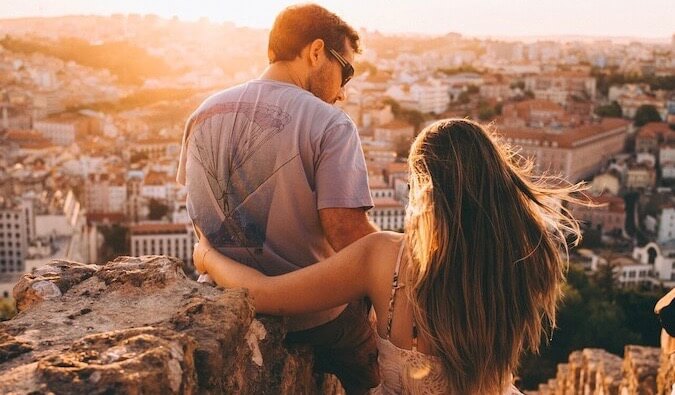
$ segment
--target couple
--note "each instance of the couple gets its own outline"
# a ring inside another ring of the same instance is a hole
[[[424,129],[413,144],[409,158],[410,191],[405,233],[380,232],[367,220],[366,211],[372,206],[363,155],[354,123],[331,103],[344,98],[344,87],[354,73],[351,63],[359,48],[359,35],[337,16],[316,5],[291,6],[279,14],[270,33],[268,55],[271,63],[260,78],[209,97],[189,119],[184,136],[178,180],[187,183],[189,213],[201,235],[194,252],[195,267],[223,287],[247,287],[257,312],[289,316],[287,342],[313,345],[319,370],[336,374],[348,393],[427,393],[488,394],[519,393],[510,383],[523,349],[537,349],[546,323],[552,327],[564,277],[565,258],[562,252],[568,232],[579,236],[577,224],[561,206],[579,186],[555,187],[534,181],[529,167],[523,167],[517,157],[477,124],[466,120],[442,120]],[[377,320],[373,329],[367,317],[372,305]]]

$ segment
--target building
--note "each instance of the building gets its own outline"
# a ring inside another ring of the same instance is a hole
[[[675,179],[675,143],[665,143],[660,145],[659,150],[659,160],[661,171],[661,176],[663,180],[671,180]]]
[[[386,95],[393,98],[403,107],[418,111],[424,113],[434,113],[439,114],[447,110],[450,100],[449,89],[447,83],[438,80],[428,79],[430,80],[416,82],[411,84],[396,85],[389,87],[386,91]]]
[[[668,204],[661,207],[661,210],[658,216],[657,227],[657,242],[662,243],[666,243],[672,240],[675,240],[675,208],[672,204]]]
[[[649,189],[655,187],[656,177],[656,172],[654,168],[648,165],[640,164],[636,164],[628,167],[625,176],[625,187],[629,189]]]
[[[31,221],[29,208],[22,204],[4,198],[0,198],[0,283],[4,284],[11,283],[13,284],[25,270],[25,260],[27,255],[29,239],[28,234],[29,225]],[[2,297],[7,297],[7,286],[2,285]]]
[[[655,155],[659,154],[659,148],[662,144],[667,143],[675,144],[675,131],[671,130],[668,124],[664,122],[651,122],[642,126],[638,132],[635,139],[635,152],[638,153],[648,152]]]
[[[133,225],[129,227],[131,250],[131,256],[156,255],[161,255],[172,256],[180,259],[192,266],[192,259],[193,245],[197,241],[191,224],[148,223],[143,224]]]
[[[653,283],[652,279],[653,275],[653,265],[642,263],[636,259],[630,256],[623,256],[612,259],[609,264],[612,265],[615,277],[622,288],[626,288],[649,287]]]
[[[120,175],[115,172],[108,171],[107,173],[102,173],[90,174],[85,181],[85,206],[88,213],[125,213],[127,194],[127,185],[124,179]]]
[[[666,122],[670,124],[675,124],[675,92],[672,92],[669,97],[667,101],[667,117]]]
[[[656,285],[660,285],[667,288],[675,288],[675,242],[671,241],[666,243],[651,242],[642,247],[635,247],[633,251],[633,258],[641,263],[652,266],[652,280]]]
[[[565,106],[570,98],[574,97],[591,100],[595,100],[596,94],[596,82],[595,78],[579,72],[569,71],[571,72],[564,72],[546,73],[525,78],[525,90],[531,91],[537,99],[549,100]]]
[[[373,178],[369,179],[369,183],[371,196],[373,200],[386,198],[390,199],[394,199],[394,189],[389,186],[382,178]]]
[[[100,120],[92,117],[83,116],[78,114],[64,113],[35,121],[33,126],[35,130],[39,131],[43,136],[51,141],[55,144],[63,146],[67,146],[73,143],[78,139],[90,134],[100,132],[101,127]]]
[[[402,120],[395,119],[388,123],[383,125],[377,126],[374,129],[373,140],[377,142],[388,143],[391,149],[397,144],[402,143],[410,144],[414,136],[414,127],[408,123]]]
[[[175,139],[155,138],[149,138],[140,140],[131,145],[129,149],[131,156],[142,154],[146,156],[150,159],[157,159],[167,155],[173,155],[178,156],[180,149],[179,143]]]
[[[417,102],[417,110],[423,113],[432,113],[439,114],[447,110],[450,99],[448,92],[448,88],[438,80],[429,80],[411,85],[410,90],[410,94],[413,100]]]
[[[370,220],[383,230],[388,230],[399,231],[403,229],[405,218],[405,206],[392,198],[384,197],[373,199],[374,203],[374,207],[367,212]]]
[[[386,143],[384,147],[382,143],[375,142],[372,144],[368,144],[366,143],[362,144],[364,155],[366,161],[383,165],[394,162],[397,157],[396,150],[392,149],[391,144],[387,144]]]
[[[479,93],[481,97],[490,99],[494,99],[498,101],[502,101],[510,98],[514,96],[514,91],[509,84],[505,83],[492,83],[482,85],[479,89]]]
[[[642,106],[647,105],[654,106],[659,114],[662,120],[666,120],[667,116],[667,102],[664,94],[658,93],[660,94],[638,94],[640,95],[625,94],[618,97],[617,101],[621,108],[624,117],[634,118],[638,109]]]
[[[170,180],[166,174],[161,172],[149,171],[145,176],[141,190],[141,196],[150,199],[165,201],[168,199],[168,195],[167,186],[174,180]]]
[[[626,120],[615,118],[605,118],[600,121],[585,124],[577,127],[553,129],[522,127],[498,127],[498,131],[502,134],[506,142],[521,149],[520,154],[534,160],[536,171],[558,174],[564,177],[571,182],[575,182],[597,173],[607,162],[611,157],[623,151],[625,140],[630,122]]]
[[[518,102],[503,105],[501,122],[507,126],[525,127],[523,126],[540,127],[562,124],[566,118],[565,109],[559,104],[549,100],[535,99]]]
[[[623,231],[626,218],[625,203],[621,197],[609,194],[604,194],[599,196],[591,196],[590,201],[597,207],[592,207],[577,205],[573,205],[571,209],[573,216],[582,223],[596,229],[601,229],[603,233],[619,231]]]

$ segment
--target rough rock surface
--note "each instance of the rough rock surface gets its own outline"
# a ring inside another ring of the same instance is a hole
[[[674,349],[675,345],[670,343],[675,342],[675,338],[670,337],[664,330],[662,330],[661,337],[661,344],[660,365],[657,380],[657,394],[670,395],[674,385],[675,385],[675,355],[670,350]]]
[[[281,344],[285,334],[282,320],[270,317],[256,317],[244,290],[234,289],[223,290],[196,283],[185,276],[179,260],[160,256],[121,257],[103,266],[87,265],[64,261],[55,261],[22,278],[14,289],[19,313],[14,319],[0,324],[0,393],[56,393],[195,394],[224,393],[287,394],[340,393],[341,389],[333,376],[313,375],[311,353],[305,347],[288,349]]]
[[[656,381],[659,367],[660,357],[660,348],[627,345],[624,350],[623,371],[622,391],[630,394],[647,395],[651,395],[656,394]]]
[[[571,353],[568,363],[558,365],[556,377],[545,383],[540,384],[537,391],[527,391],[529,395],[631,395],[656,394],[656,374],[659,362],[659,349],[655,348],[629,345],[625,349],[625,355],[623,359],[602,349],[585,349]]]

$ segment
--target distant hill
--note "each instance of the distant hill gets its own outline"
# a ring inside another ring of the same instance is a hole
[[[170,69],[168,65],[163,59],[149,54],[142,48],[128,41],[109,42],[98,44],[91,44],[84,40],[73,38],[62,38],[54,41],[45,39],[21,39],[7,36],[0,40],[0,45],[9,51],[28,54],[39,53],[66,61],[72,61],[81,65],[101,69],[108,69],[112,74],[116,75],[121,83],[128,84],[142,84],[146,78],[159,77],[170,74]]]

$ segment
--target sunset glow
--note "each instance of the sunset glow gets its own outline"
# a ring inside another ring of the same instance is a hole
[[[638,2],[599,0],[589,1],[529,0],[509,1],[487,0],[477,1],[459,0],[455,1],[437,0],[412,1],[396,0],[352,1],[323,0],[316,2],[332,10],[359,27],[391,33],[396,32],[409,32],[435,34],[458,32],[466,35],[495,36],[580,35],[603,36],[628,36],[665,39],[673,33],[675,17],[675,6],[669,0],[649,0]],[[42,1],[38,0],[14,1],[4,0],[0,11],[0,18],[10,18],[36,16],[54,16],[78,14],[151,13],[166,17],[176,16],[182,20],[197,20],[205,17],[216,22],[230,21],[240,26],[268,28],[279,10],[295,1],[256,0],[241,2],[225,2],[212,0],[194,1],[175,0],[162,2],[121,0],[92,2],[83,0],[70,0]]]

